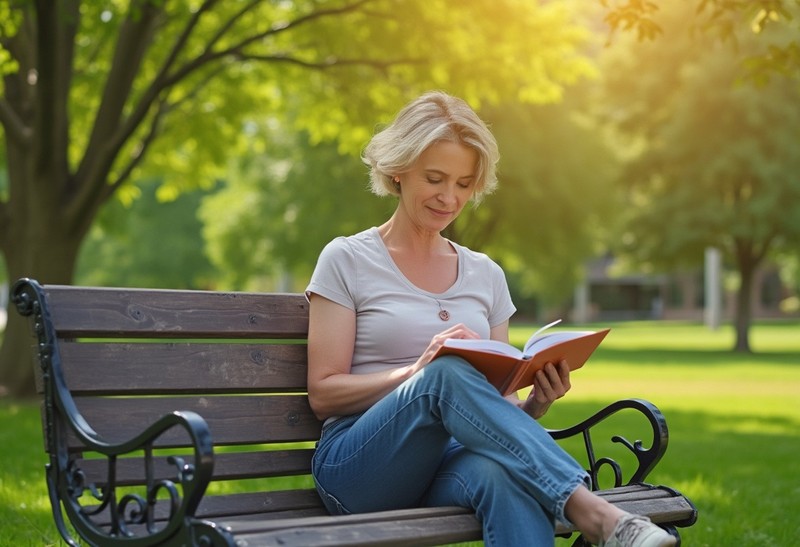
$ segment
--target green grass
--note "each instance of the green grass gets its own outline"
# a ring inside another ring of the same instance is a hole
[[[737,545],[741,546],[792,545],[800,535],[800,524],[794,511],[800,495],[800,460],[797,456],[800,452],[800,324],[783,322],[757,324],[750,335],[754,355],[733,354],[729,350],[735,341],[732,327],[725,327],[713,332],[692,323],[615,323],[610,334],[588,363],[572,375],[573,390],[552,409],[542,422],[549,427],[560,427],[612,400],[634,396],[651,400],[665,413],[670,431],[669,450],[647,480],[672,486],[688,496],[699,509],[699,521],[692,527],[681,531],[685,546]],[[515,328],[512,341],[523,343],[527,330]]]
[[[759,323],[752,331],[753,355],[732,354],[729,350],[733,345],[733,330],[728,326],[712,332],[699,325],[687,323],[642,322],[613,324],[611,333],[585,367],[572,374],[573,390],[553,407],[542,423],[551,428],[570,425],[613,400],[629,397],[645,398],[655,403],[666,415],[670,431],[670,445],[666,455],[648,480],[671,485],[690,497],[699,509],[699,521],[692,527],[681,531],[685,546],[738,546],[791,545],[800,535],[800,524],[794,510],[800,495],[800,366],[800,322]],[[43,478],[44,457],[37,403],[0,401],[0,545],[59,545],[58,534],[53,526]],[[512,341],[521,344],[533,328],[527,324],[512,327]],[[618,431],[642,431],[635,419],[621,416]]]

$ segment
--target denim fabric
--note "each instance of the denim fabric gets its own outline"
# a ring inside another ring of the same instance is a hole
[[[320,495],[331,513],[342,514],[425,506],[459,505],[474,509],[483,526],[485,544],[503,546],[552,544],[555,518],[566,522],[563,505],[580,484],[588,484],[588,476],[581,466],[558,446],[541,426],[520,409],[503,399],[481,374],[460,358],[448,356],[437,359],[362,414],[343,418],[325,427],[313,460],[313,474]]]

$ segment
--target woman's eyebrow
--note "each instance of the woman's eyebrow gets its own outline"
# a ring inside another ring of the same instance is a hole
[[[444,176],[448,176],[450,174],[437,168],[430,168],[423,171],[427,174],[436,174]],[[473,173],[474,174],[464,175],[458,178],[458,180],[468,179],[472,179],[477,176]]]

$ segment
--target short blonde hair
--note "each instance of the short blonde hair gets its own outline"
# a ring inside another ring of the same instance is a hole
[[[442,92],[435,91],[426,93],[405,106],[390,125],[374,135],[363,152],[362,159],[370,168],[370,185],[372,192],[380,196],[399,195],[399,190],[393,179],[396,175],[408,171],[428,147],[439,141],[449,141],[462,144],[476,151],[478,157],[475,190],[471,199],[477,203],[497,187],[496,166],[499,156],[497,142],[488,127],[465,101]]]

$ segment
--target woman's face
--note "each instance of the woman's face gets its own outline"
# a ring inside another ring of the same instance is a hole
[[[476,151],[462,144],[449,141],[440,141],[429,146],[407,172],[399,175],[401,187],[401,205],[416,225],[421,228],[439,232],[455,220],[475,191],[478,155]]]

